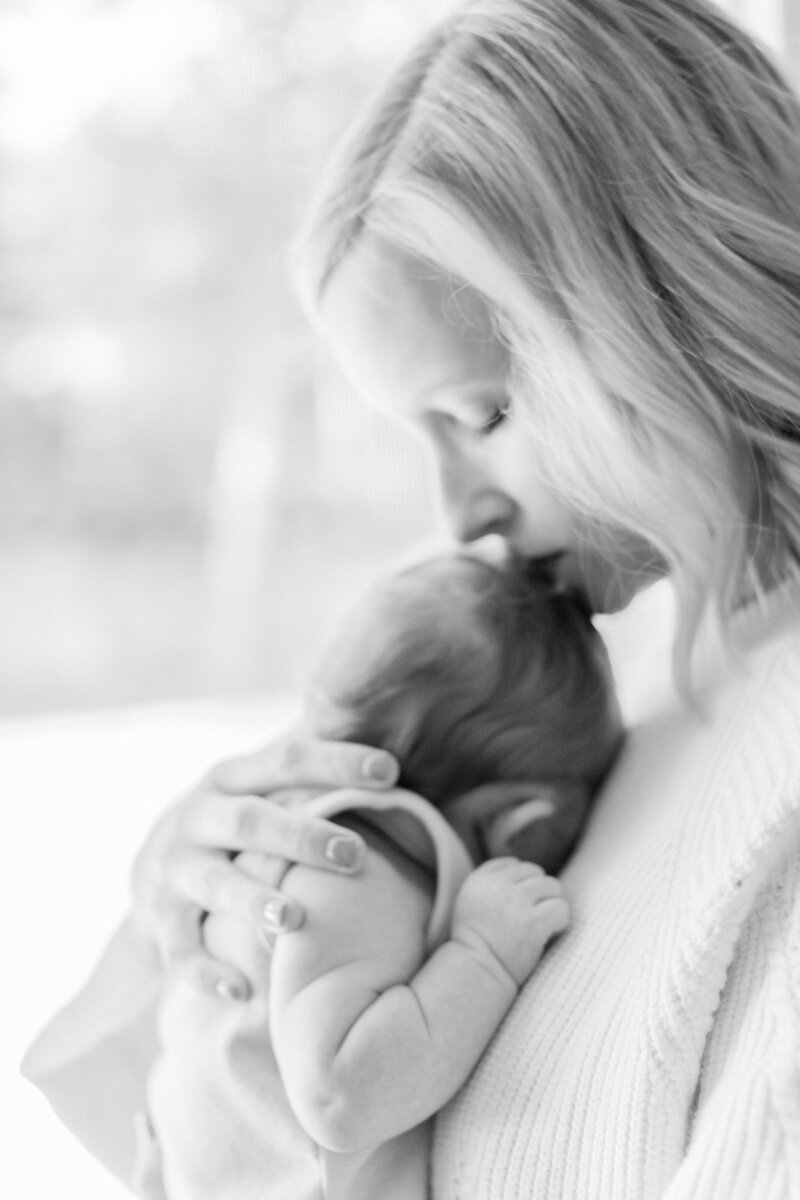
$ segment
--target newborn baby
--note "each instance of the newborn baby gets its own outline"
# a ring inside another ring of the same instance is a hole
[[[621,725],[604,647],[581,603],[513,564],[500,567],[468,552],[446,554],[406,569],[374,587],[347,620],[308,687],[302,724],[322,737],[353,740],[391,750],[401,765],[400,787],[392,793],[329,792],[304,800],[314,811],[361,833],[368,847],[365,869],[354,877],[289,866],[280,885],[307,913],[302,929],[278,937],[271,957],[249,926],[217,914],[205,922],[209,949],[240,964],[254,984],[254,996],[243,1005],[198,993],[179,980],[165,986],[160,1025],[163,1052],[150,1078],[150,1108],[169,1199],[420,1200],[427,1194],[429,1118],[452,1097],[470,1073],[551,939],[566,927],[569,912],[558,881],[544,872],[558,869],[575,841],[590,800],[619,748]],[[252,856],[240,855],[241,868],[253,867]]]

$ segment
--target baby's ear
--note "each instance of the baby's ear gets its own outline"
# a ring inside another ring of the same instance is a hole
[[[510,855],[541,865],[550,875],[556,873],[563,867],[577,840],[589,808],[590,790],[583,782],[562,780],[548,783],[521,780],[483,784],[458,797],[446,814],[452,820],[457,806],[459,832],[464,826],[475,831],[476,845],[467,844],[477,859]]]
[[[551,784],[531,785],[531,805],[520,806],[519,816],[524,817],[527,811],[528,819],[523,822],[517,821],[514,828],[509,827],[502,840],[505,848],[502,852],[540,865],[549,874],[557,874],[564,866],[579,838],[589,807],[589,789],[584,783],[570,781]],[[493,846],[493,855],[499,851]]]

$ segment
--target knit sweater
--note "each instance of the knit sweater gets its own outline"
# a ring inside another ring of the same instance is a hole
[[[712,1200],[780,1200],[800,1195],[800,589],[786,587],[738,617],[732,631],[740,662],[704,650],[697,666],[696,712],[679,702],[669,686],[658,688],[631,730],[628,745],[563,876],[573,922],[536,971],[470,1080],[437,1121],[434,1155],[434,1200]]]

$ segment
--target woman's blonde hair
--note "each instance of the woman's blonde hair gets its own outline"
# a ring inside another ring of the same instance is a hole
[[[540,446],[549,481],[584,520],[596,542],[621,529],[645,538],[672,574],[680,605],[675,664],[685,679],[697,624],[708,609],[721,626],[736,604],[797,570],[800,562],[800,106],[782,77],[749,38],[701,0],[477,0],[462,7],[422,41],[345,138],[324,179],[295,249],[297,277],[312,310],[338,266],[367,232],[426,261],[459,286],[470,285],[482,293],[511,352],[514,407]],[[618,555],[619,536],[608,537],[608,555]]]

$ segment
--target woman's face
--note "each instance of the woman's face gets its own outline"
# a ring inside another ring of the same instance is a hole
[[[626,573],[623,579],[578,532],[580,525],[542,477],[539,446],[515,417],[508,390],[509,354],[494,333],[486,303],[474,291],[458,289],[420,262],[374,239],[355,248],[336,272],[325,295],[321,315],[322,330],[345,373],[366,400],[419,430],[435,455],[446,517],[456,538],[467,543],[489,534],[499,534],[514,552],[527,559],[544,559],[560,582],[582,588],[596,611],[611,612],[625,606],[640,587],[654,577],[652,549],[624,535]]]

